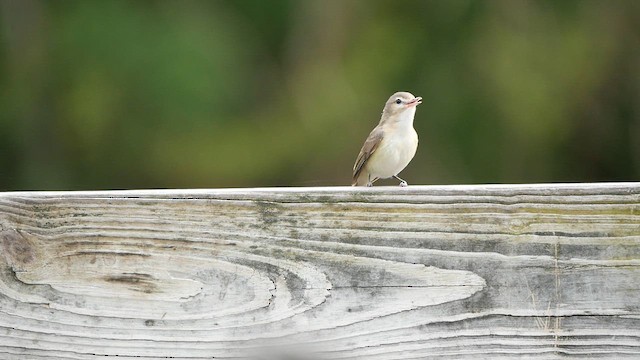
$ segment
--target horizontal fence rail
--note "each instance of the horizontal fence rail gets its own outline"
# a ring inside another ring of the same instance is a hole
[[[0,359],[170,358],[183,359],[266,357],[284,350],[328,359],[531,358],[640,358],[640,183],[577,184],[375,187],[294,188],[67,192],[0,192]]]

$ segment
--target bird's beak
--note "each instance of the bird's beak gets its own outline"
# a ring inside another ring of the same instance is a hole
[[[412,100],[406,103],[406,107],[414,107],[422,103],[422,98],[421,97],[417,97]]]

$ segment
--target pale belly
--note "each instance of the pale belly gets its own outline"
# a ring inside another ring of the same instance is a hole
[[[367,166],[367,172],[371,175],[371,179],[380,178],[388,178],[398,174],[407,166],[414,156],[416,152],[418,143],[418,138],[415,130],[411,129],[405,133],[388,137],[382,140],[380,144],[369,160]]]

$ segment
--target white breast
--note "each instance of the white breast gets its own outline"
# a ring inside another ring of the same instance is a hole
[[[386,132],[385,136],[371,157],[368,162],[367,170],[371,174],[371,178],[388,178],[398,174],[407,166],[414,156],[416,152],[418,143],[418,136],[412,126],[390,129]]]

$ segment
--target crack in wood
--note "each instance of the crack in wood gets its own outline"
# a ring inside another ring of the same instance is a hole
[[[112,275],[103,277],[104,281],[127,285],[129,289],[149,294],[159,292],[158,287],[154,282],[158,280],[152,276],[148,274],[134,273],[123,273],[119,275]]]

